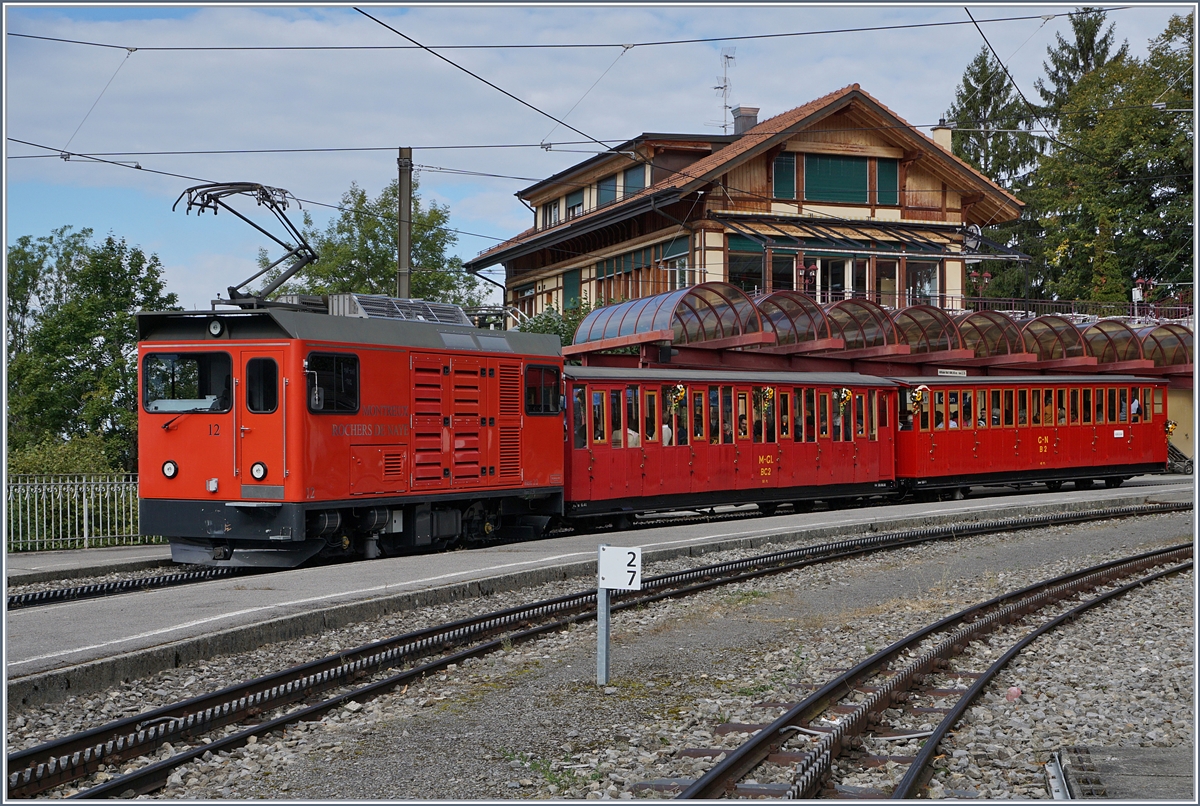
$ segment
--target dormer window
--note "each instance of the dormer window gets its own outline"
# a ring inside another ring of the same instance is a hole
[[[567,195],[566,200],[566,212],[565,216],[566,220],[570,220],[578,216],[582,215],[584,202],[584,191],[581,189]]]
[[[557,199],[542,206],[542,224],[543,228],[551,227],[559,223],[559,202]]]

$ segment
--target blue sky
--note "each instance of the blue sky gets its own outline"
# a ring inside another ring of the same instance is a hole
[[[353,180],[373,195],[395,176],[395,147],[412,145],[424,199],[450,205],[452,227],[487,237],[461,235],[455,252],[465,258],[529,226],[533,215],[512,195],[530,181],[465,176],[440,169],[543,178],[589,157],[586,146],[535,147],[538,143],[579,137],[421,50],[249,50],[163,51],[150,48],[405,44],[403,40],[348,7],[5,7],[5,32],[119,45],[106,48],[5,36],[6,109],[5,241],[43,235],[64,224],[119,236],[161,256],[169,285],[187,307],[206,307],[216,292],[253,274],[257,249],[273,244],[231,217],[189,216],[170,207],[183,189],[200,181],[252,181],[287,189],[300,198],[334,204]],[[722,47],[736,47],[729,103],[761,107],[764,119],[855,81],[915,126],[931,127],[950,105],[963,69],[984,43],[973,25],[658,46],[618,47],[623,43],[968,20],[961,5],[792,6],[514,6],[368,7],[368,11],[428,46],[605,42],[606,48],[443,50],[442,54],[538,107],[599,139],[625,139],[646,131],[719,132],[723,104],[717,92]],[[982,27],[1027,96],[1036,101],[1034,84],[1055,34],[1070,30],[1066,18],[1037,19],[1072,10],[1072,5],[1019,6],[971,5],[977,20],[1033,15],[1033,20],[984,23]],[[55,152],[12,143],[12,138],[84,154],[123,151],[376,147],[387,151],[292,154],[131,156],[143,169],[49,158],[13,159]],[[1138,6],[1110,12],[1118,34],[1137,56],[1183,6]],[[432,146],[534,143],[521,149],[437,149]],[[319,224],[328,213],[310,207]]]

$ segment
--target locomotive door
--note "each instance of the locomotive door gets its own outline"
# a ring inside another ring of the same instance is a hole
[[[451,482],[450,431],[451,419],[448,415],[445,396],[451,369],[449,359],[445,357],[413,354],[410,359],[412,390],[412,419],[411,440],[413,489],[441,489],[449,487]]]
[[[236,463],[241,484],[241,497],[283,500],[284,495],[284,480],[288,473],[286,462],[286,398],[283,392],[286,382],[282,375],[283,352],[279,350],[242,350],[240,358],[241,378],[233,381],[241,387],[236,396],[234,431]]]
[[[488,463],[486,457],[488,420],[487,413],[487,368],[481,359],[454,357],[451,361],[450,406],[451,478],[453,487],[473,487],[487,484],[489,477]]]

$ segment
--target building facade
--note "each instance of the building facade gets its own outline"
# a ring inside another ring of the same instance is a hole
[[[644,134],[517,193],[535,213],[531,228],[466,263],[471,272],[499,264],[505,267],[505,302],[520,320],[548,309],[567,310],[585,300],[593,306],[649,296],[706,282],[725,281],[751,294],[795,289],[822,303],[860,297],[890,308],[921,304],[956,309],[977,290],[970,282],[974,263],[991,258],[1019,259],[1024,257],[979,237],[980,228],[1018,218],[1021,202],[950,152],[950,128],[940,127],[927,137],[855,84],[758,123],[758,108],[738,107],[733,135]]]

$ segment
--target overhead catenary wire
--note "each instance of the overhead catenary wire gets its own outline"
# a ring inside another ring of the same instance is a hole
[[[136,49],[127,48],[126,54],[87,112],[63,147],[64,149],[68,147],[83,126],[102,98],[113,81]]]
[[[355,6],[354,10],[448,64],[496,90],[504,95],[537,113],[546,117],[558,124],[603,147],[605,144],[586,133],[504,89],[465,67],[421,44],[411,37]]]
[[[95,157],[134,156],[169,156],[334,153],[396,152],[396,145],[383,146],[366,146],[283,148],[197,149],[163,150],[87,151],[88,155]],[[573,152],[556,146],[583,145],[598,142],[590,139],[547,142],[511,143],[442,144],[412,145],[413,150],[434,151],[484,150],[499,149],[530,149],[555,150],[561,153],[578,153],[605,154],[612,153],[611,148],[604,151]],[[1194,111],[1190,109],[1162,109],[1153,104],[1134,104],[1120,106],[1079,108],[1055,113],[1046,113],[1044,117],[1149,109],[1172,113]],[[930,122],[906,125],[850,126],[823,129],[828,133],[874,132],[929,128],[936,125]],[[10,160],[56,158],[58,154],[33,154],[5,155]],[[990,129],[987,131],[1008,131],[1042,137],[1047,136],[1032,130],[1020,129],[1009,130]],[[618,145],[631,139],[627,137],[599,140],[604,145]],[[771,129],[741,136],[769,137],[780,132]],[[989,123],[989,118],[973,121],[981,125]],[[7,140],[19,143],[24,142],[11,136]],[[1034,117],[1026,115],[1015,118],[1019,120]],[[954,125],[955,130],[972,131]]]
[[[758,34],[734,35],[667,40],[653,40],[629,43],[558,43],[418,45],[287,45],[247,46],[138,46],[137,50],[157,52],[186,51],[278,51],[409,50],[430,48],[438,50],[577,49],[640,48],[733,41],[743,41],[919,29],[956,26],[970,24],[962,19],[936,22],[914,23]],[[8,32],[8,36],[61,43],[115,49],[128,47],[124,45],[12,32]],[[1044,19],[1046,15],[1022,15],[978,20],[984,24]],[[1072,11],[1048,15],[1055,18],[1073,16],[1081,12]],[[1128,10],[1131,6],[1119,6],[1105,9],[1106,13],[1112,11]]]

